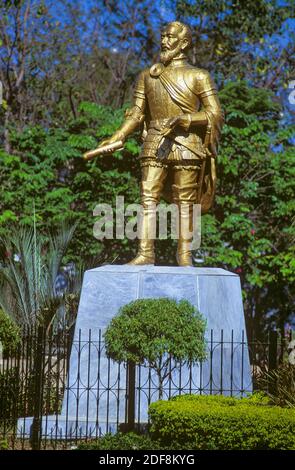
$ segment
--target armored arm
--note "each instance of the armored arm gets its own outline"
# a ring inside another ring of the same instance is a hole
[[[121,140],[124,142],[128,136],[134,132],[142,123],[144,119],[143,106],[144,102],[141,100],[135,99],[134,106],[126,110],[125,115],[125,119],[121,127],[114,134],[111,139],[117,140]]]
[[[217,120],[223,120],[223,116],[219,100],[216,92],[210,95],[206,96],[201,99],[202,105],[202,110],[196,113],[188,114],[188,118],[189,125],[206,125],[211,122],[212,119]]]
[[[125,119],[123,123],[119,129],[115,132],[111,138],[105,140],[100,144],[103,145],[110,144],[115,142],[120,141],[124,142],[128,136],[134,132],[142,123],[144,120],[145,114],[145,102],[144,79],[144,71],[140,75],[135,88],[134,95],[134,100],[133,107],[126,110],[125,115]]]
[[[186,112],[171,119],[165,126],[163,130],[163,134],[166,135],[172,131],[177,125],[187,131],[194,126],[200,126],[207,127],[207,130],[217,126],[221,128],[223,121],[223,115],[217,94],[217,90],[215,85],[208,72],[202,70],[198,70],[195,75],[194,80],[194,85],[190,89],[198,96],[201,106],[201,111],[192,112]]]
[[[223,120],[223,116],[220,105],[218,97],[216,93],[205,97],[201,99],[202,105],[202,110],[198,112],[194,113],[187,113],[176,117],[168,124],[172,125],[178,125],[188,131],[191,126],[197,126],[195,125],[203,126],[207,125],[212,121],[210,119]]]
[[[217,93],[216,87],[209,74],[205,71],[204,88],[206,89],[201,90],[199,97],[201,101],[202,106],[202,110],[201,112],[205,114],[207,119],[207,127],[205,147],[207,147],[209,151],[212,156],[216,157],[218,144],[219,139],[224,120],[224,116]]]
[[[196,93],[200,101],[202,108],[200,112],[194,113],[190,115],[192,124],[196,124],[205,125],[210,124],[212,119],[217,120],[223,120],[223,116],[219,100],[217,94],[217,89],[215,84],[210,75],[207,71],[202,70],[202,72],[198,76],[196,80],[196,85],[195,87]]]

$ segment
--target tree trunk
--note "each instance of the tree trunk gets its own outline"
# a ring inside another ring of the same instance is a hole
[[[159,387],[159,400],[162,400],[163,396],[163,379],[160,372],[157,371]]]
[[[129,431],[133,431],[135,426],[135,399],[136,377],[136,365],[133,361],[128,361],[127,365],[128,367],[128,388],[127,393],[128,399],[127,422],[127,430]]]
[[[9,127],[10,119],[11,115],[9,107],[8,107],[5,112],[4,121],[4,146],[5,152],[9,154],[11,151],[10,139],[9,132]]]

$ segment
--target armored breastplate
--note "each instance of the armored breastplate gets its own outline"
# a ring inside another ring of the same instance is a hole
[[[183,113],[183,111],[179,105],[175,102],[169,93],[165,88],[158,76],[151,76],[150,74],[145,77],[145,92],[148,108],[148,114],[147,118],[152,121],[162,119],[171,118]],[[187,85],[189,79],[190,67],[182,66],[184,67],[174,67],[169,70],[168,68],[163,72],[167,77],[171,79],[176,86],[178,85],[193,108],[195,112],[199,110],[200,104],[198,97],[190,89]]]

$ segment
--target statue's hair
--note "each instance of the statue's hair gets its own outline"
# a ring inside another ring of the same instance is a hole
[[[167,24],[166,27],[171,26],[173,26],[179,29],[180,31],[180,38],[183,39],[187,39],[188,43],[187,49],[189,49],[192,45],[192,33],[190,27],[187,25],[178,21],[174,21]]]

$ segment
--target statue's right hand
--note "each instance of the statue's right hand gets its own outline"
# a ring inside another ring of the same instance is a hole
[[[111,138],[107,139],[106,139],[102,141],[99,143],[99,147],[101,147],[107,145],[108,145],[114,142],[115,141]]]
[[[122,133],[118,132],[117,131],[114,135],[109,138],[104,140],[101,142],[100,141],[99,147],[106,146],[104,145],[109,145],[119,141],[120,139],[123,143],[125,141],[125,137]]]
[[[84,153],[83,158],[86,160],[90,160],[99,155],[107,154],[111,154],[115,152],[117,150],[122,150],[124,145],[125,138],[124,134],[120,132],[116,132],[113,136],[100,142],[99,146],[95,149]]]

